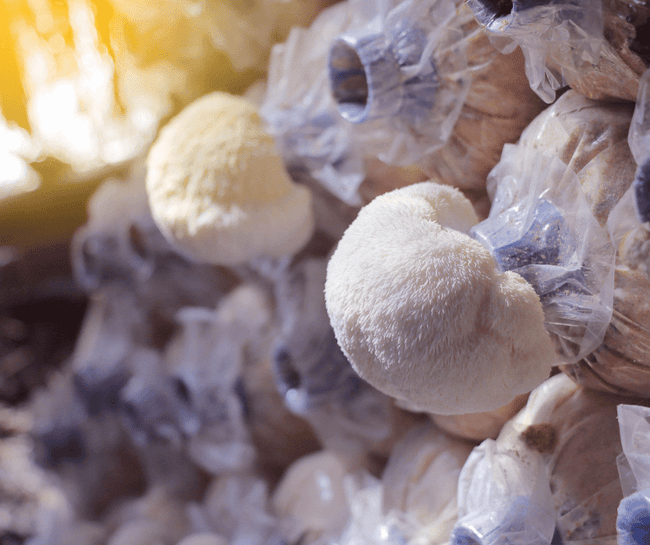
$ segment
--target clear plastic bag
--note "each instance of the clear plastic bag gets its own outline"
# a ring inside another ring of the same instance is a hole
[[[326,545],[333,537],[338,537],[347,523],[350,514],[345,495],[343,480],[349,471],[341,457],[327,450],[322,450],[316,453],[304,456],[289,467],[274,491],[271,500],[274,512],[281,520],[284,535],[290,543],[300,542],[306,545]]]
[[[628,143],[638,167],[633,185],[635,194],[635,206],[637,216],[640,222],[650,222],[650,70],[647,70],[641,78],[635,109],[628,137]]]
[[[357,0],[343,3],[324,10],[308,30],[293,28],[286,43],[275,47],[271,56],[267,93],[260,111],[278,142],[281,153],[290,167],[306,169],[340,199],[350,204],[361,204],[357,191],[365,175],[364,158],[373,155],[388,164],[409,165],[416,163],[447,140],[457,118],[470,82],[470,74],[465,56],[464,36],[455,18],[456,6],[452,0],[427,0],[423,2],[381,0]],[[384,89],[383,83],[388,79],[395,84]],[[332,75],[332,95],[328,73]]]
[[[647,542],[650,531],[650,409],[637,405],[618,405],[618,416],[623,453],[617,458],[617,462],[623,493],[626,497],[619,503],[617,522],[618,541],[619,545],[640,545]]]
[[[262,292],[250,286],[241,286],[225,297],[216,311],[198,307],[181,309],[176,315],[182,329],[165,350],[163,369],[167,375],[167,389],[170,401],[176,409],[177,424],[186,443],[188,453],[192,460],[207,471],[216,474],[250,467],[256,456],[245,420],[245,402],[242,390],[242,378],[245,345],[259,333],[271,316]]]
[[[128,381],[132,371],[128,365],[130,356],[136,348],[135,331],[138,325],[146,319],[135,303],[133,295],[120,289],[105,288],[93,294],[72,357],[73,383],[76,397],[84,408],[89,417],[117,410],[120,391]]]
[[[558,352],[566,362],[575,362],[591,352],[601,344],[612,314],[615,251],[607,231],[598,224],[584,196],[577,175],[556,157],[552,157],[530,148],[505,145],[500,163],[493,169],[488,179],[488,188],[494,194],[489,218],[472,228],[471,235],[489,249],[501,270],[515,271],[532,284],[540,298],[545,314],[545,327],[554,340]]]
[[[93,195],[88,205],[89,221],[75,233],[72,243],[72,261],[77,282],[90,292],[111,281],[134,282],[144,282],[150,278],[154,267],[152,252],[146,247],[141,245],[141,233],[148,231],[157,231],[149,212],[144,184],[132,179],[127,183],[110,179],[103,183]],[[165,244],[162,238],[159,243]]]
[[[230,545],[281,545],[285,542],[281,539],[280,521],[269,512],[268,483],[248,471],[223,476],[213,481],[204,495],[202,503],[189,506],[188,511],[194,527],[198,530],[216,532],[225,537]]]
[[[308,420],[327,449],[353,457],[363,453],[388,437],[392,431],[390,398],[373,388],[358,376],[339,347],[327,315],[323,293],[324,289],[327,259],[308,259],[295,265],[280,282],[276,291],[281,328],[275,342],[274,366],[276,383],[287,407],[294,413]]]
[[[572,543],[613,543],[615,531],[615,510],[622,496],[616,468],[616,457],[621,451],[616,411],[620,397],[588,390],[580,387],[563,374],[557,374],[532,392],[526,408],[504,427],[497,441],[487,440],[474,450],[461,472],[458,497],[460,518],[452,534],[452,544],[477,543]]]
[[[517,436],[506,439],[503,430],[502,435],[497,441],[487,439],[471,453],[461,472],[458,491],[459,518],[452,532],[451,545],[466,545],[477,544],[548,545],[551,541],[555,526],[554,513],[545,463],[540,453],[526,447],[524,441]]]
[[[618,249],[620,262],[633,270],[640,269],[650,280],[650,70],[647,70],[641,79],[639,91],[628,135],[628,144],[637,165],[634,181],[631,186],[613,209],[608,222],[608,227],[614,243]]]
[[[503,53],[511,53],[518,45],[522,49],[526,62],[526,72],[532,89],[547,103],[554,102],[556,90],[577,80],[585,70],[597,64],[601,46],[604,40],[602,5],[600,1],[584,0],[554,0],[539,2],[529,2],[518,0],[504,4],[512,8],[499,9],[497,3],[480,0],[469,0],[468,4],[483,27],[490,36],[495,46]]]

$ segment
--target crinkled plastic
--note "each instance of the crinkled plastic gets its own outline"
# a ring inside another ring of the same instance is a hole
[[[281,153],[290,166],[306,169],[332,192],[348,204],[361,204],[356,191],[364,178],[364,157],[375,156],[389,164],[406,165],[417,164],[424,156],[445,143],[460,112],[470,81],[463,34],[455,17],[456,7],[452,0],[399,1],[393,0],[352,0],[324,10],[308,30],[293,28],[285,44],[274,47],[270,64],[267,94],[261,108],[261,113],[277,140]]]
[[[602,5],[600,1],[586,0],[547,0],[537,1],[515,0],[501,8],[501,3],[485,0],[468,0],[469,6],[498,49],[504,53],[509,53],[518,46],[522,49],[526,62],[526,73],[532,89],[547,103],[553,102],[556,90],[578,79],[585,70],[598,62],[599,52],[604,39]]]
[[[515,146],[507,144],[504,148],[500,163],[490,173],[487,186],[493,193],[493,202],[489,217],[471,229],[471,235],[489,249],[501,270],[515,271],[531,284],[539,296],[544,309],[546,328],[556,344],[556,349],[565,362],[575,362],[591,352],[601,344],[612,315],[615,251],[607,231],[598,224],[584,196],[577,175],[556,157],[552,157],[530,148],[519,149]]]
[[[122,497],[139,493],[142,489],[143,483],[140,464],[135,451],[114,413],[107,413],[90,416],[76,397],[70,374],[53,376],[46,390],[40,391],[33,399],[30,410],[34,417],[30,443],[30,453],[25,455],[41,466],[49,470],[54,483],[65,493],[66,499],[80,518],[93,518],[104,507]],[[120,479],[114,479],[115,472],[120,472]]]
[[[641,78],[637,99],[628,137],[628,144],[638,166],[633,186],[635,194],[635,203],[637,216],[641,222],[650,222],[650,70],[647,70]]]
[[[383,514],[382,507],[383,487],[381,481],[368,474],[345,476],[344,483],[347,498],[351,513],[350,521],[338,540],[332,540],[331,545],[407,545],[408,541],[405,535]]]
[[[646,202],[644,194],[650,186],[646,184],[645,171],[650,165],[650,161],[644,165],[640,165],[637,171],[637,176],[634,182],[611,211],[608,219],[607,226],[614,244],[618,250],[618,257],[620,268],[630,268],[633,272],[638,269],[644,273],[646,278],[650,280],[650,223],[642,218],[644,213],[639,207],[639,203]],[[645,283],[638,279],[636,283],[639,287]],[[646,328],[646,324],[642,322],[641,327]],[[639,314],[643,314],[642,310]]]
[[[108,179],[98,189],[89,201],[89,221],[77,230],[73,236],[71,252],[74,277],[78,284],[89,293],[111,292],[110,298],[129,299],[133,307],[128,310],[122,305],[130,324],[130,336],[136,344],[161,348],[168,339],[175,312],[182,306],[197,305],[214,306],[221,296],[234,285],[235,276],[227,271],[213,266],[194,264],[175,252],[155,225],[149,211],[142,172],[134,169],[125,181]]]
[[[650,68],[643,75],[640,81],[639,91],[632,120],[628,137],[628,143],[636,162],[640,165],[646,161],[650,155]]]
[[[216,311],[198,307],[185,307],[175,315],[181,329],[166,349],[162,361],[156,362],[148,369],[138,368],[134,377],[126,387],[123,396],[129,408],[126,412],[136,435],[144,442],[153,438],[187,449],[189,457],[202,468],[213,474],[248,468],[254,462],[255,454],[245,422],[245,405],[241,390],[244,343],[258,333],[268,315],[257,293],[246,287],[240,287],[226,297]]]
[[[625,475],[623,489],[625,496],[642,489],[650,488],[650,408],[638,405],[628,405],[622,404],[617,407],[618,418],[623,454],[617,461],[619,468],[619,475]]]
[[[497,442],[488,438],[471,453],[461,472],[458,491],[459,519],[452,532],[451,545],[497,544],[526,545],[549,545],[554,529],[554,514],[545,464],[539,452],[526,448],[522,440],[504,446],[503,441]]]
[[[632,199],[627,207],[628,198],[625,194],[633,181],[636,165],[627,143],[627,139],[634,107],[630,103],[606,103],[589,100],[570,89],[534,120],[522,134],[518,144],[522,162],[527,148],[558,157],[576,173],[593,214],[601,226],[607,226],[613,238],[613,246],[618,252],[614,269],[613,313],[602,343],[596,350],[574,364],[563,364],[561,369],[583,385],[601,390],[647,396],[650,308],[645,304],[648,281],[643,272],[634,270],[633,260],[641,261],[648,232],[633,231],[622,243],[621,238],[638,224]],[[489,179],[493,192],[499,179]],[[635,243],[631,236],[635,234],[640,235]]]
[[[646,488],[638,491],[623,499],[619,505],[617,521],[618,545],[645,545],[650,537],[650,488]]]
[[[626,497],[622,500],[618,508],[617,527],[619,545],[644,545],[650,538],[650,408],[637,405],[619,405],[617,410],[623,453],[618,457],[617,462],[623,493]]]
[[[461,472],[458,491],[460,517],[452,534],[452,543],[509,543],[516,544],[572,542],[612,543],[615,530],[615,510],[622,496],[616,469],[616,456],[621,452],[616,417],[616,405],[622,398],[581,388],[565,375],[557,374],[532,392],[526,408],[504,427],[497,441],[487,440],[474,450]]]
[[[328,65],[330,88],[339,113],[347,120],[356,123],[385,119],[385,125],[370,126],[382,139],[391,140],[390,149],[376,155],[385,162],[407,164],[416,162],[421,153],[441,146],[448,139],[463,102],[470,81],[463,34],[456,16],[456,8],[453,2],[433,1],[350,0],[352,12],[363,13],[363,19],[370,19],[336,37],[330,47]]]
[[[131,372],[128,366],[129,357],[136,348],[135,329],[145,318],[137,307],[133,295],[125,291],[105,288],[92,295],[72,357],[73,381],[76,398],[81,402],[88,416],[95,416],[104,412],[117,410],[119,393],[129,379]]]
[[[440,545],[448,541],[449,533],[457,515],[456,490],[459,472],[471,449],[471,445],[462,440],[448,436],[428,422],[414,428],[397,443],[391,454],[381,481],[366,473],[348,473],[343,476],[340,470],[333,472],[342,481],[349,510],[349,519],[345,528],[339,535],[326,541],[330,545]],[[340,496],[341,482],[322,485],[326,494]],[[308,463],[314,469],[313,463],[323,455],[315,455],[296,464],[304,472]],[[317,479],[321,482],[330,476],[313,469],[312,479]],[[285,501],[289,494],[285,483],[280,488]],[[308,506],[302,513],[313,518]],[[311,507],[316,501],[306,499]],[[313,543],[307,536],[307,543]],[[319,498],[320,503],[326,498]]]
[[[107,180],[89,202],[89,222],[76,233],[73,243],[73,262],[77,279],[93,296],[93,302],[73,358],[75,394],[90,416],[118,410],[138,447],[147,451],[154,444],[167,445],[178,463],[186,453],[200,466],[215,473],[250,466],[255,456],[244,422],[244,412],[240,381],[243,343],[257,331],[268,317],[261,305],[236,295],[247,291],[242,287],[216,311],[204,307],[214,304],[232,284],[216,268],[192,264],[174,252],[157,229],[149,213],[142,175],[136,173],[126,182]],[[151,461],[155,473],[161,465]],[[174,332],[178,337],[169,344]]]
[[[195,528],[204,531],[215,531],[227,538],[229,545],[286,545],[280,533],[278,520],[269,512],[268,483],[250,473],[242,472],[223,476],[214,480],[205,494],[202,504],[190,506],[189,513]]]
[[[72,261],[77,282],[90,292],[110,280],[144,282],[150,278],[154,267],[152,251],[141,245],[141,232],[146,231],[157,230],[149,213],[144,185],[133,181],[126,183],[109,179],[99,187],[89,202],[89,221],[75,233],[72,243]]]
[[[360,453],[388,437],[391,431],[391,403],[389,398],[369,385],[358,376],[338,346],[325,309],[324,292],[327,259],[309,259],[299,263],[287,272],[286,277],[278,286],[276,294],[281,323],[281,330],[275,342],[274,367],[277,387],[285,399],[285,404],[292,412],[308,420],[326,447],[343,454]]]
[[[628,135],[628,143],[637,166],[633,183],[613,209],[608,220],[608,228],[619,253],[619,262],[633,270],[639,269],[645,274],[646,278],[650,278],[650,91],[650,70],[648,70],[641,79],[638,97]]]
[[[353,127],[339,115],[329,92],[326,68],[329,41],[348,27],[352,23],[347,3],[341,3],[323,11],[308,29],[293,28],[285,43],[273,47],[269,64],[267,93],[259,111],[276,140],[280,152],[290,169],[305,169],[331,192],[348,204],[361,204],[356,192],[363,179],[363,160],[356,151],[351,132]]]
[[[242,399],[237,390],[242,370],[242,331],[245,327],[241,322],[225,323],[207,309],[187,308],[180,311],[178,316],[183,328],[183,335],[175,346],[170,346],[167,356],[167,363],[172,374],[175,393],[196,418],[194,426],[187,430],[189,456],[201,467],[214,474],[249,467],[255,458],[255,450],[251,443],[244,419],[245,411]]]
[[[472,448],[472,443],[445,434],[429,422],[411,429],[395,446],[392,451],[382,477],[383,489],[383,510],[389,520],[408,540],[409,544],[440,544],[448,542],[451,530],[457,518],[457,489],[459,474]]]

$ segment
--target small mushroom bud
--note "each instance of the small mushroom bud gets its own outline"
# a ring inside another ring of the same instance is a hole
[[[292,182],[285,170],[272,138],[266,131],[254,106],[243,98],[221,93],[211,93],[194,102],[173,119],[161,132],[147,158],[147,191],[154,220],[165,236],[181,251],[198,261],[226,265],[242,264],[256,257],[281,257],[298,251],[312,236],[313,218],[309,190]]]
[[[501,272],[487,249],[467,234],[477,219],[470,203],[458,190],[431,182],[424,182],[381,195],[361,210],[357,218],[346,231],[329,263],[325,288],[327,310],[339,344],[353,366],[362,377],[380,390],[398,399],[408,407],[440,414],[459,414],[500,408],[518,395],[529,391],[549,376],[551,365],[557,359],[550,337],[545,330],[542,305],[532,286],[516,273]]]

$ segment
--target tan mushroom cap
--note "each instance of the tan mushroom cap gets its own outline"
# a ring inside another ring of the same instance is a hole
[[[440,414],[461,414],[495,409],[504,405],[518,395],[529,391],[548,377],[556,357],[549,335],[545,330],[542,306],[532,286],[514,272],[500,273],[487,249],[466,234],[477,219],[470,203],[458,190],[431,182],[424,182],[393,191],[376,198],[362,210],[343,236],[329,263],[325,289],[328,314],[340,346],[358,373],[377,388],[412,408]]]
[[[259,256],[279,257],[297,252],[309,239],[313,231],[313,217],[309,189],[293,183],[286,172],[271,135],[267,133],[255,107],[243,98],[219,92],[205,96],[189,105],[161,131],[148,156],[146,186],[153,218],[163,233],[182,252],[199,261],[225,265],[237,265]]]

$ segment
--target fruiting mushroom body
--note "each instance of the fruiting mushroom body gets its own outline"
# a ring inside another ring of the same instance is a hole
[[[529,391],[547,378],[556,356],[549,335],[545,332],[542,306],[532,286],[515,273],[498,271],[494,260],[486,248],[466,234],[477,219],[469,201],[456,189],[425,181],[378,197],[365,207],[345,233],[329,263],[325,289],[327,310],[339,344],[357,372],[378,389],[396,398],[411,408],[442,414],[456,414],[485,411],[503,406],[519,394]]]
[[[162,130],[147,159],[147,190],[153,217],[161,231],[182,251],[197,260],[216,264],[237,265],[260,256],[279,257],[296,252],[310,239],[313,229],[310,193],[307,189],[292,183],[276,150],[273,138],[266,132],[254,106],[242,98],[222,93],[211,93],[194,102],[177,116]]]

